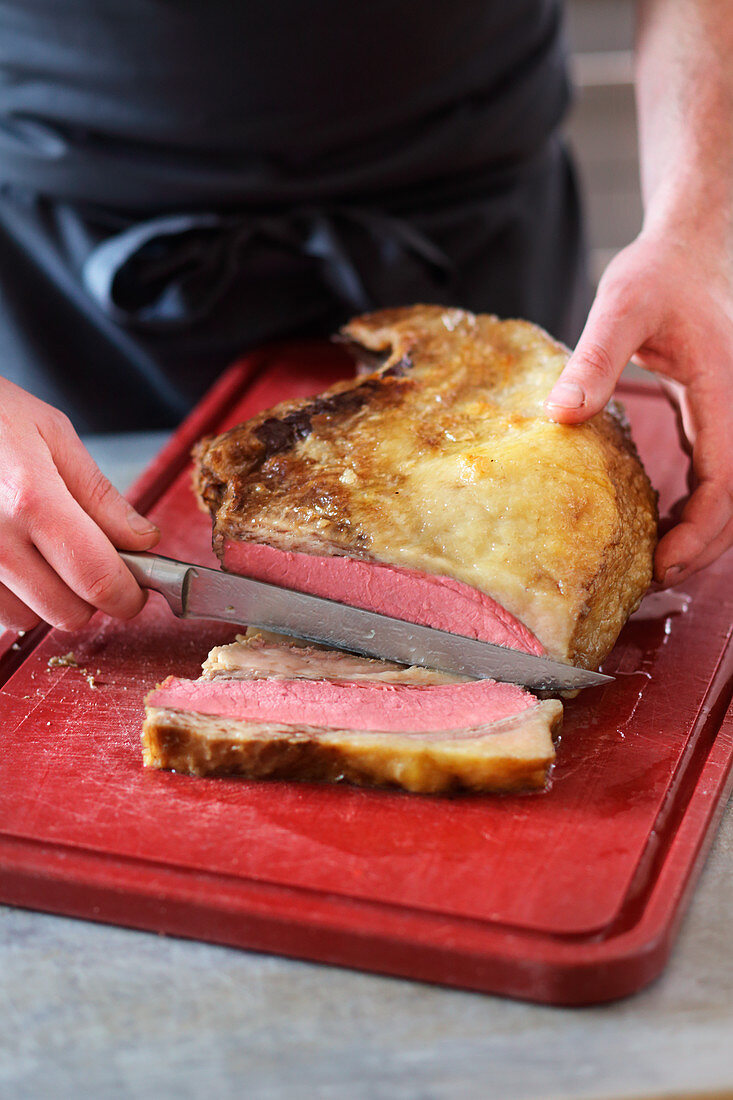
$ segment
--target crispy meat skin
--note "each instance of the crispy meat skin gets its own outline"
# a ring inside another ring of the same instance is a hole
[[[197,447],[197,491],[214,518],[214,547],[220,554],[226,540],[247,540],[316,555],[344,555],[449,577],[486,592],[531,630],[551,655],[588,667],[598,667],[649,584],[656,533],[656,499],[619,414],[607,410],[580,427],[553,424],[541,408],[569,352],[534,325],[434,306],[414,306],[362,316],[345,327],[344,336],[375,353],[388,353],[382,369],[336,385],[319,398],[284,403]]]

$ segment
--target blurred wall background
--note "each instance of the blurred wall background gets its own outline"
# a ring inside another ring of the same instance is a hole
[[[576,88],[576,99],[568,124],[568,136],[575,153],[584,190],[585,209],[591,254],[591,271],[596,282],[611,257],[633,238],[641,227],[642,213],[638,173],[637,138],[632,80],[632,50],[635,4],[632,0],[566,0],[566,22],[572,53],[572,70]]]

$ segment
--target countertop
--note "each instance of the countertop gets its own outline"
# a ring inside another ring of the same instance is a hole
[[[702,1096],[733,1097],[733,954],[730,928],[733,909],[733,814],[729,805],[665,974],[652,986],[629,999],[606,1006],[569,1010],[538,1006],[40,914],[0,906],[0,1095],[6,1100],[41,1097],[176,1098],[247,1096],[248,1100],[292,1100],[312,1096],[324,1100],[426,1100],[476,1098],[499,1100]],[[86,441],[97,461],[120,487],[126,487],[166,439],[160,432],[120,437],[92,437]]]

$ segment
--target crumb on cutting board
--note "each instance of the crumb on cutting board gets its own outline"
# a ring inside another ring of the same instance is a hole
[[[47,661],[47,668],[54,668],[65,667],[78,669],[84,676],[91,690],[96,690],[97,686],[93,674],[87,671],[85,667],[80,665],[73,651],[70,651],[65,654],[53,656]]]
[[[73,651],[70,651],[62,655],[52,656],[47,663],[47,667],[51,668],[60,667],[69,667],[80,668],[79,664]]]

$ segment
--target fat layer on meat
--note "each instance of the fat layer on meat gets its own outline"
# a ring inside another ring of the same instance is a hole
[[[202,666],[202,680],[229,679],[259,679],[263,678],[285,680],[300,679],[342,681],[366,681],[418,686],[466,682],[469,678],[416,666],[407,667],[391,662],[360,657],[340,651],[319,646],[294,644],[285,639],[269,640],[260,633],[253,633],[248,636],[239,636],[236,642],[213,648]]]

